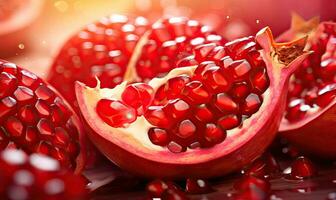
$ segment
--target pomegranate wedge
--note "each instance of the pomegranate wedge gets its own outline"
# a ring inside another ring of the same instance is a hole
[[[306,38],[302,38],[289,43],[275,43],[270,30],[265,27],[254,37],[241,38],[221,46],[214,44],[207,44],[196,47],[192,57],[194,65],[181,66],[172,70],[165,77],[152,79],[146,84],[124,82],[112,89],[100,88],[99,81],[96,88],[91,88],[81,83],[76,83],[76,96],[83,117],[93,130],[89,135],[91,139],[101,152],[105,154],[110,160],[122,168],[140,176],[149,177],[179,178],[186,177],[212,177],[226,174],[239,169],[259,156],[273,139],[277,131],[285,106],[289,77],[307,56],[304,50]],[[130,73],[126,80],[134,80],[136,73]],[[133,97],[133,101],[128,100]]]
[[[336,27],[336,23],[330,22],[324,22],[319,24],[317,19],[314,18],[306,22],[296,14],[293,18],[292,28],[279,37],[279,40],[290,40],[298,37],[303,34],[309,34],[307,49],[315,51],[302,64],[292,77],[289,86],[288,103],[285,114],[280,127],[281,135],[305,152],[314,154],[320,157],[336,159],[336,133],[332,130],[336,128],[335,120],[336,116]]]

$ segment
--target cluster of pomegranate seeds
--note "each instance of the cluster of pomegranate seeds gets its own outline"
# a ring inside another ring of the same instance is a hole
[[[79,131],[78,126],[75,122],[75,114],[59,95],[55,93],[53,88],[52,88],[34,74],[24,69],[18,67],[12,63],[0,61],[0,148],[5,148],[10,144],[22,149],[28,153],[36,152],[48,155],[60,161],[65,166],[76,169],[76,159],[79,154],[80,149],[79,142]]]
[[[176,63],[181,59],[191,55],[193,49],[197,46],[202,44],[213,43],[221,45],[225,42],[222,36],[216,34],[208,27],[195,20],[190,20],[184,17],[174,17],[160,20],[153,24],[145,45],[140,53],[139,58],[136,64],[137,74],[142,78],[146,80],[155,77],[164,75],[176,67]]]
[[[23,152],[19,150],[7,149],[0,154],[0,175],[1,179],[0,186],[0,199],[16,200],[20,199],[24,200],[35,199],[72,199],[81,200],[88,199],[88,191],[86,188],[86,181],[80,176],[75,175],[68,171],[60,168],[58,161],[40,154],[33,154],[28,156]]]
[[[312,177],[316,175],[317,173],[317,171],[313,163],[306,157],[300,156],[294,161],[293,162],[291,166],[291,172],[290,174],[291,178],[296,179],[302,179]]]
[[[118,84],[122,81],[125,70],[129,60],[139,39],[149,27],[149,23],[147,19],[142,17],[130,18],[123,15],[113,15],[103,18],[98,23],[90,24],[69,40],[61,50],[53,65],[49,74],[48,81],[55,87],[72,103],[75,101],[74,85],[75,81],[80,81],[92,87],[96,84],[96,76],[101,82],[101,86],[111,88]]]
[[[303,119],[308,111],[312,109],[326,107],[336,96],[336,53],[336,25],[326,23],[324,26],[324,32],[320,34],[318,39],[312,43],[311,49],[315,52],[307,58],[294,75],[290,83],[288,98],[288,106],[285,118],[291,122],[294,122]]]
[[[233,129],[241,125],[243,120],[257,112],[263,101],[262,95],[269,86],[269,81],[265,65],[258,51],[259,47],[255,42],[253,37],[247,37],[226,44],[225,46],[219,46],[215,44],[208,44],[197,46],[194,50],[194,56],[186,58],[180,62],[185,63],[197,63],[196,68],[192,76],[182,74],[178,76],[171,78],[164,84],[157,89],[152,105],[145,111],[145,118],[154,126],[148,132],[149,138],[154,145],[167,146],[170,151],[177,153],[186,151],[188,147],[192,149],[199,147],[210,147],[222,142],[226,137],[226,131]]]

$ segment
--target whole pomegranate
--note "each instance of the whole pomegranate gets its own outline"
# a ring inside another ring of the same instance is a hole
[[[21,199],[30,200],[34,200],[53,199],[57,200],[66,199],[72,199],[81,200],[88,199],[88,191],[85,185],[85,181],[81,176],[75,175],[68,171],[61,168],[58,161],[41,154],[32,154],[28,157],[23,151],[11,149],[8,149],[1,152],[0,157],[0,199],[15,200]]]
[[[75,81],[80,81],[92,87],[95,85],[97,76],[101,82],[101,86],[111,88],[121,83],[125,74],[134,73],[138,74],[139,81],[148,80],[154,77],[163,75],[170,71],[176,64],[177,60],[190,55],[194,46],[201,44],[214,42],[220,44],[224,41],[222,37],[212,32],[208,27],[201,24],[197,21],[181,17],[168,18],[159,20],[153,24],[143,17],[130,17],[123,15],[112,15],[102,19],[95,23],[87,25],[87,27],[80,31],[67,41],[56,58],[52,66],[48,76],[48,81],[60,91],[70,103],[76,106],[74,86]],[[127,69],[128,64],[135,67],[129,67]]]
[[[280,127],[280,131],[283,137],[284,137],[303,151],[327,158],[336,158],[336,133],[332,131],[336,126],[334,122],[336,115],[336,27],[336,23],[332,22],[323,22],[319,24],[316,17],[306,22],[298,16],[294,16],[292,24],[292,28],[279,37],[278,39],[283,41],[292,39],[300,36],[303,34],[309,34],[309,41],[306,49],[314,51],[301,65],[292,77],[289,86],[289,94],[287,100],[287,106],[285,114]]]
[[[145,80],[138,71],[137,65],[128,65],[126,70],[125,81],[112,89],[102,88],[99,81],[96,87],[92,88],[82,83],[76,83],[76,92],[78,104],[84,118],[93,131],[88,134],[99,150],[120,167],[141,176],[152,177],[178,178],[185,177],[211,177],[225,174],[239,169],[259,156],[272,141],[277,131],[284,110],[289,78],[301,62],[307,55],[304,51],[306,37],[289,43],[275,43],[270,30],[266,28],[260,31],[256,36],[241,38],[222,45],[214,43],[201,44],[193,48],[191,55],[183,58],[177,62],[176,66],[170,67],[167,74],[154,78],[147,82],[134,83],[135,80]],[[131,58],[131,62],[142,57],[142,52],[136,48]],[[157,32],[157,38],[163,38],[168,37],[166,32]]]
[[[62,165],[71,168],[77,172],[81,171],[84,165],[84,152],[82,143],[83,139],[82,127],[77,116],[65,100],[48,84],[31,72],[12,63],[0,60],[0,148],[3,149],[9,146],[21,149],[28,153],[39,153],[48,155],[60,161]]]

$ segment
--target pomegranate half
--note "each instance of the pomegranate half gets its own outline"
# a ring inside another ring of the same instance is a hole
[[[101,152],[105,154],[110,160],[122,168],[140,176],[149,177],[179,178],[186,177],[212,177],[226,174],[239,169],[259,156],[273,139],[277,131],[284,110],[289,78],[299,64],[306,58],[307,54],[303,51],[306,37],[289,43],[275,43],[270,29],[264,28],[254,37],[241,38],[221,46],[214,44],[207,44],[199,46],[194,49],[193,62],[183,62],[186,66],[173,69],[167,75],[160,78],[155,78],[146,83],[129,84],[125,81],[112,89],[100,88],[99,80],[95,89],[78,82],[75,87],[77,99],[82,115],[93,131],[88,134],[90,138]],[[135,73],[130,73],[126,80],[136,80]],[[141,105],[127,101],[133,98]],[[195,114],[199,107],[202,112]],[[187,63],[197,63],[191,66]]]
[[[289,86],[289,90],[286,111],[280,126],[280,131],[282,136],[305,152],[314,154],[321,157],[335,159],[336,157],[336,134],[333,130],[336,126],[335,122],[336,116],[336,27],[336,23],[332,22],[323,22],[319,24],[318,19],[314,18],[306,22],[296,14],[293,18],[292,28],[277,38],[282,41],[291,40],[305,34],[309,34],[309,39],[307,49],[314,51],[302,64],[292,77]]]

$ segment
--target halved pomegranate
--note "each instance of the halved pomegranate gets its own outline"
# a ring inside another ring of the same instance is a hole
[[[194,46],[201,44],[216,42],[223,45],[223,38],[211,31],[208,27],[201,24],[197,21],[181,17],[177,17],[162,19],[153,24],[143,17],[129,17],[122,15],[111,15],[110,17],[106,17],[95,23],[89,25],[74,36],[63,46],[55,60],[48,75],[48,81],[61,92],[70,103],[76,106],[74,86],[75,81],[80,81],[94,88],[97,76],[101,82],[101,87],[114,87],[122,82],[126,70],[128,65],[132,65],[127,73],[137,73],[140,81],[165,74],[176,66],[176,61],[191,54]]]
[[[148,84],[124,82],[112,89],[100,88],[99,81],[95,88],[91,88],[81,83],[76,83],[76,90],[77,100],[83,116],[93,130],[89,135],[91,139],[100,150],[112,161],[122,168],[141,176],[173,178],[192,177],[199,178],[223,175],[239,169],[259,156],[275,137],[284,109],[289,77],[300,63],[305,59],[307,54],[303,52],[306,37],[290,43],[275,43],[269,29],[265,28],[254,37],[243,38],[227,43],[223,46],[212,44],[205,44],[196,47],[192,56],[180,62],[180,67],[172,70],[164,77],[151,79]],[[137,80],[136,73],[130,73],[126,80]],[[130,103],[126,97],[132,97],[124,93],[132,94],[135,100]]]
[[[284,137],[303,151],[327,158],[336,158],[336,134],[333,130],[336,126],[335,122],[336,114],[336,23],[330,22],[325,22],[318,24],[315,18],[306,22],[301,18],[296,15],[293,19],[292,28],[283,34],[279,39],[283,41],[292,39],[300,36],[303,34],[309,34],[309,41],[306,49],[315,51],[303,63],[291,78],[289,86],[289,94],[287,100],[288,101],[286,111],[280,127],[280,131],[283,137]]]
[[[21,149],[28,153],[40,153],[48,155],[60,161],[62,165],[71,168],[76,172],[80,172],[83,168],[84,164],[84,151],[82,128],[79,118],[65,100],[48,84],[31,72],[12,63],[0,60],[0,147],[3,149],[9,146]]]

